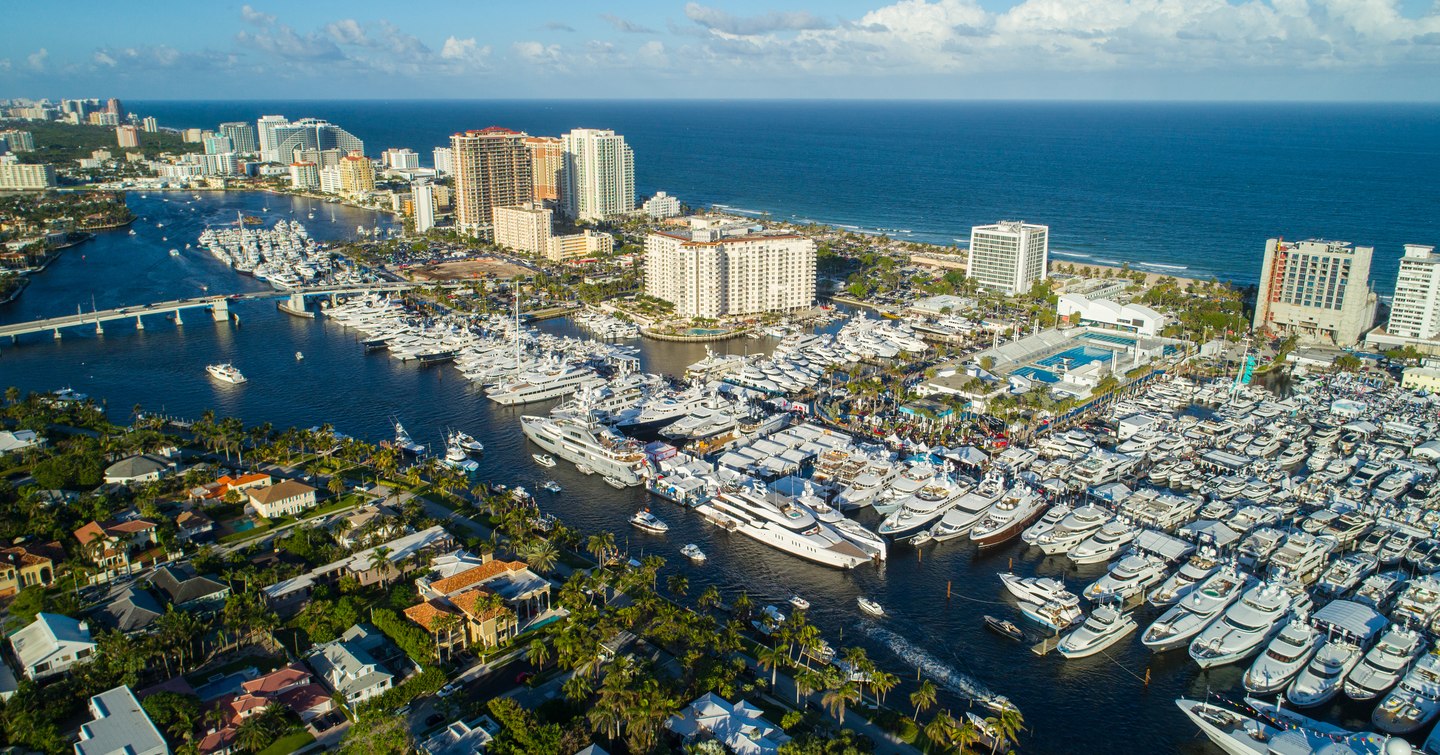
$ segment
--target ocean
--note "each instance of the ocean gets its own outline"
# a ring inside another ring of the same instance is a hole
[[[262,114],[325,118],[362,138],[372,156],[390,147],[410,147],[430,166],[430,152],[456,131],[498,125],[555,136],[575,127],[614,128],[634,148],[638,191],[642,197],[663,189],[695,207],[717,205],[786,220],[888,230],[892,237],[947,245],[968,237],[969,227],[1008,218],[1050,225],[1052,259],[1131,265],[1154,272],[1253,283],[1258,276],[1266,238],[1337,238],[1376,248],[1372,279],[1377,292],[1390,293],[1403,244],[1440,242],[1440,106],[1383,104],[1051,103],[986,102],[502,101],[278,101],[128,102],[132,111],[157,117],[163,126],[215,128],[222,120],[254,120]]]

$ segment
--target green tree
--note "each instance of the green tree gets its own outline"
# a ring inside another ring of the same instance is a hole
[[[934,684],[926,678],[920,684],[916,690],[910,694],[909,701],[914,707],[914,718],[918,719],[921,712],[933,707],[937,700],[938,692]]]

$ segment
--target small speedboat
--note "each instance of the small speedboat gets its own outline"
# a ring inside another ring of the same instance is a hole
[[[1014,640],[1019,641],[1025,641],[1025,633],[1018,625],[1006,619],[1003,619],[988,615],[984,615],[983,619],[985,623],[986,627],[997,633]]]
[[[294,356],[295,356],[296,361],[300,361],[304,359],[304,354],[300,351],[296,351]]]
[[[591,475],[595,474],[595,470],[591,467],[585,464],[576,464],[576,470],[582,474],[587,475]]]
[[[173,257],[180,257],[180,251],[172,247],[169,251],[169,255]]]
[[[557,493],[562,492],[563,489],[559,483],[553,480],[547,480],[541,485],[542,489],[552,493]]]
[[[810,608],[812,603],[797,594],[790,597],[788,602],[798,610],[806,610]]]
[[[554,458],[547,454],[538,454],[532,454],[532,458],[534,461],[542,466],[547,468],[556,466],[556,462]]]
[[[857,599],[857,603],[862,612],[877,618],[885,616],[885,610],[879,603],[860,595]]]
[[[666,523],[647,509],[642,509],[630,518],[630,523],[640,529],[657,534],[662,534],[668,531],[669,527]]]
[[[607,475],[602,478],[604,482],[614,488],[623,490],[627,486],[624,482],[612,476]]]
[[[462,431],[457,430],[453,434],[453,441],[464,450],[471,453],[482,453],[485,451],[483,444],[472,436]]]
[[[911,539],[911,545],[917,547],[925,545],[932,542],[935,539],[932,533],[928,530],[922,530],[921,532]]]
[[[247,378],[236,368],[231,363],[209,364],[206,369],[210,376],[220,381],[232,384],[240,384],[246,382]]]
[[[695,543],[690,543],[681,548],[681,553],[691,560],[698,563],[704,563],[707,559],[706,555]]]

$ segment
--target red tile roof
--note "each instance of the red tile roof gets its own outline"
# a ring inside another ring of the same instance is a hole
[[[443,595],[448,595],[491,579],[498,575],[508,571],[517,571],[528,568],[527,564],[521,561],[506,561],[496,559],[446,578],[431,583],[430,589]]]
[[[294,686],[307,683],[312,679],[310,673],[297,665],[292,665],[242,683],[242,688],[249,693],[259,695],[272,695]]]

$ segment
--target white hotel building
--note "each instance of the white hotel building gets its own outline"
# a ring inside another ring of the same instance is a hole
[[[1048,249],[1048,226],[1029,224],[1019,221],[1002,221],[992,225],[972,227],[966,271],[966,275],[985,288],[1002,291],[1009,295],[1028,292],[1033,283],[1047,279]]]
[[[812,240],[793,234],[763,231],[747,224],[720,226],[697,218],[688,231],[653,232],[646,239],[645,294],[673,303],[678,316],[714,318],[800,310],[814,305],[816,248]]]
[[[598,221],[626,214],[635,211],[634,156],[624,137],[611,130],[575,129],[562,136],[561,200],[565,214],[576,221]]]
[[[1386,330],[1391,336],[1421,340],[1440,340],[1440,256],[1435,255],[1433,246],[1407,244],[1399,267],[1391,310]]]

